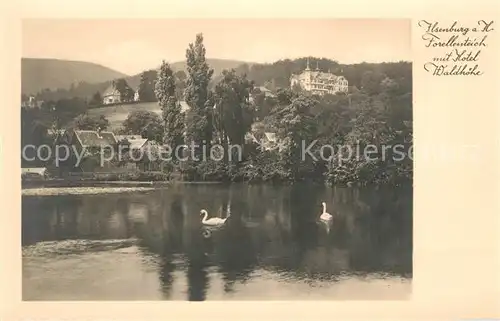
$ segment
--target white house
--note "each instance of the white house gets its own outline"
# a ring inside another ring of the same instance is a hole
[[[314,70],[310,69],[309,64],[309,60],[308,58],[306,69],[300,74],[296,75],[292,75],[290,79],[290,83],[291,87],[298,85],[304,90],[318,95],[331,94],[335,94],[339,92],[344,92],[344,93],[348,91],[348,81],[342,76],[338,76],[329,72],[324,72],[320,71],[318,67]]]
[[[115,87],[112,83],[104,92],[102,96],[103,100],[103,104],[109,104],[120,103],[121,101],[121,97],[120,93]]]

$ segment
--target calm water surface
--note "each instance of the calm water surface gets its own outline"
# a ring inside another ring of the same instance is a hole
[[[114,194],[59,196],[23,196],[22,220],[23,272],[23,300],[249,300],[330,300],[334,299],[363,300],[385,299],[398,300],[409,299],[411,292],[412,258],[412,189],[343,189],[299,184],[287,187],[232,185],[178,185],[160,190]],[[201,226],[200,211],[203,207],[212,216],[222,217],[231,214],[224,227],[218,230],[207,230]],[[323,200],[335,218],[331,226],[318,222]]]

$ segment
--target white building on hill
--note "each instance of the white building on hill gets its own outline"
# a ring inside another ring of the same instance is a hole
[[[291,87],[298,85],[304,90],[314,94],[320,95],[329,94],[335,94],[339,92],[348,92],[348,81],[342,76],[338,76],[333,74],[329,72],[324,72],[320,71],[318,67],[314,70],[310,69],[309,64],[309,60],[307,60],[307,65],[305,70],[300,74],[291,76],[290,81]]]
[[[111,104],[120,103],[121,101],[121,97],[120,93],[115,87],[112,83],[104,92],[102,96],[103,102],[103,104]]]
[[[112,83],[104,92],[102,96],[103,102],[104,105],[111,104],[116,104],[122,102],[122,98],[120,93],[115,87]],[[140,99],[138,89],[134,91],[134,94],[133,101],[138,102]]]

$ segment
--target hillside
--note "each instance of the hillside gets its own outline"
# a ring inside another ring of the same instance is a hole
[[[97,92],[102,93],[110,84],[113,79],[124,77],[131,88],[137,88],[140,82],[140,74],[129,76],[118,74],[118,76],[96,81],[85,81],[77,85],[70,89],[71,81],[68,81],[65,85],[63,80],[58,82],[62,84],[61,85],[59,90],[48,93],[44,93],[40,98],[43,100],[55,100],[74,97],[85,98],[89,98]],[[216,81],[222,70],[236,68],[244,64],[252,65],[243,61],[219,59],[207,59],[208,64],[214,69],[214,80]],[[186,71],[186,61],[181,61],[170,64],[174,71],[182,70]],[[50,73],[45,70],[39,70],[46,75],[42,78],[52,78],[60,73]],[[23,73],[22,83],[28,82],[32,83],[31,79],[25,78]],[[159,64],[158,66],[152,66],[151,69],[159,68]]]
[[[213,59],[207,58],[207,62],[214,71],[214,80],[221,74],[223,70],[228,69],[235,69],[245,64],[252,65],[252,63],[248,63],[243,61],[232,60],[220,59]],[[137,88],[140,82],[140,74],[139,74],[128,77],[125,78],[128,84],[133,88]],[[180,61],[169,64],[174,72],[181,70],[187,72],[186,65],[186,61]],[[160,65],[156,66],[150,69],[159,69]]]
[[[219,59],[211,58],[213,59],[208,58],[207,61],[210,66],[214,71],[214,79],[221,74],[223,70],[235,69],[243,65],[253,66],[256,63],[234,60]],[[185,60],[180,62],[172,63],[172,67],[175,71],[182,70],[186,71],[186,64]]]
[[[207,59],[210,67],[214,69],[214,75],[212,79],[211,86],[219,81],[222,70],[234,68],[238,74],[246,74],[250,80],[254,81],[257,86],[265,86],[272,90],[289,86],[289,80],[291,75],[303,71],[306,65],[307,57],[293,59],[295,60],[286,59],[267,64],[253,63],[247,63],[240,61],[217,59]],[[372,63],[346,64],[341,64],[331,59],[323,58],[309,57],[311,66],[317,66],[320,70],[327,71],[329,70],[338,75],[343,75],[349,82],[349,87],[355,87],[359,89],[363,87],[363,78],[365,78],[371,73],[374,75],[383,75],[398,82],[399,91],[404,92],[411,92],[412,88],[412,64],[409,62]],[[110,83],[111,81],[97,83],[82,83],[69,90],[61,90],[48,92],[44,92],[39,98],[46,101],[64,99],[62,98],[70,99],[74,97],[84,98],[88,99],[97,92],[102,93]],[[139,85],[140,79],[140,75],[135,75],[130,77],[125,78],[130,86],[135,89]],[[186,66],[184,62],[171,63],[173,71],[185,70]]]
[[[53,90],[59,89],[70,89],[72,84],[76,85],[81,82],[94,83],[99,83],[111,80],[116,78],[127,77],[125,74],[97,64],[88,62],[51,59],[29,58],[21,58],[21,79],[22,93],[29,94],[35,94],[46,88]]]

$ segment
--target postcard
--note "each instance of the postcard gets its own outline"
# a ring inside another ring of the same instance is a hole
[[[499,319],[498,308],[498,224],[498,109],[495,102],[498,74],[498,25],[492,5],[469,4],[459,10],[431,12],[432,5],[383,5],[364,1],[362,5],[326,3],[316,8],[314,3],[224,3],[173,4],[158,2],[77,2],[63,6],[58,2],[23,2],[8,21],[16,32],[5,39],[18,43],[20,50],[6,48],[10,66],[6,86],[8,97],[2,171],[5,229],[7,304],[4,320],[192,320],[200,318],[281,319]]]

